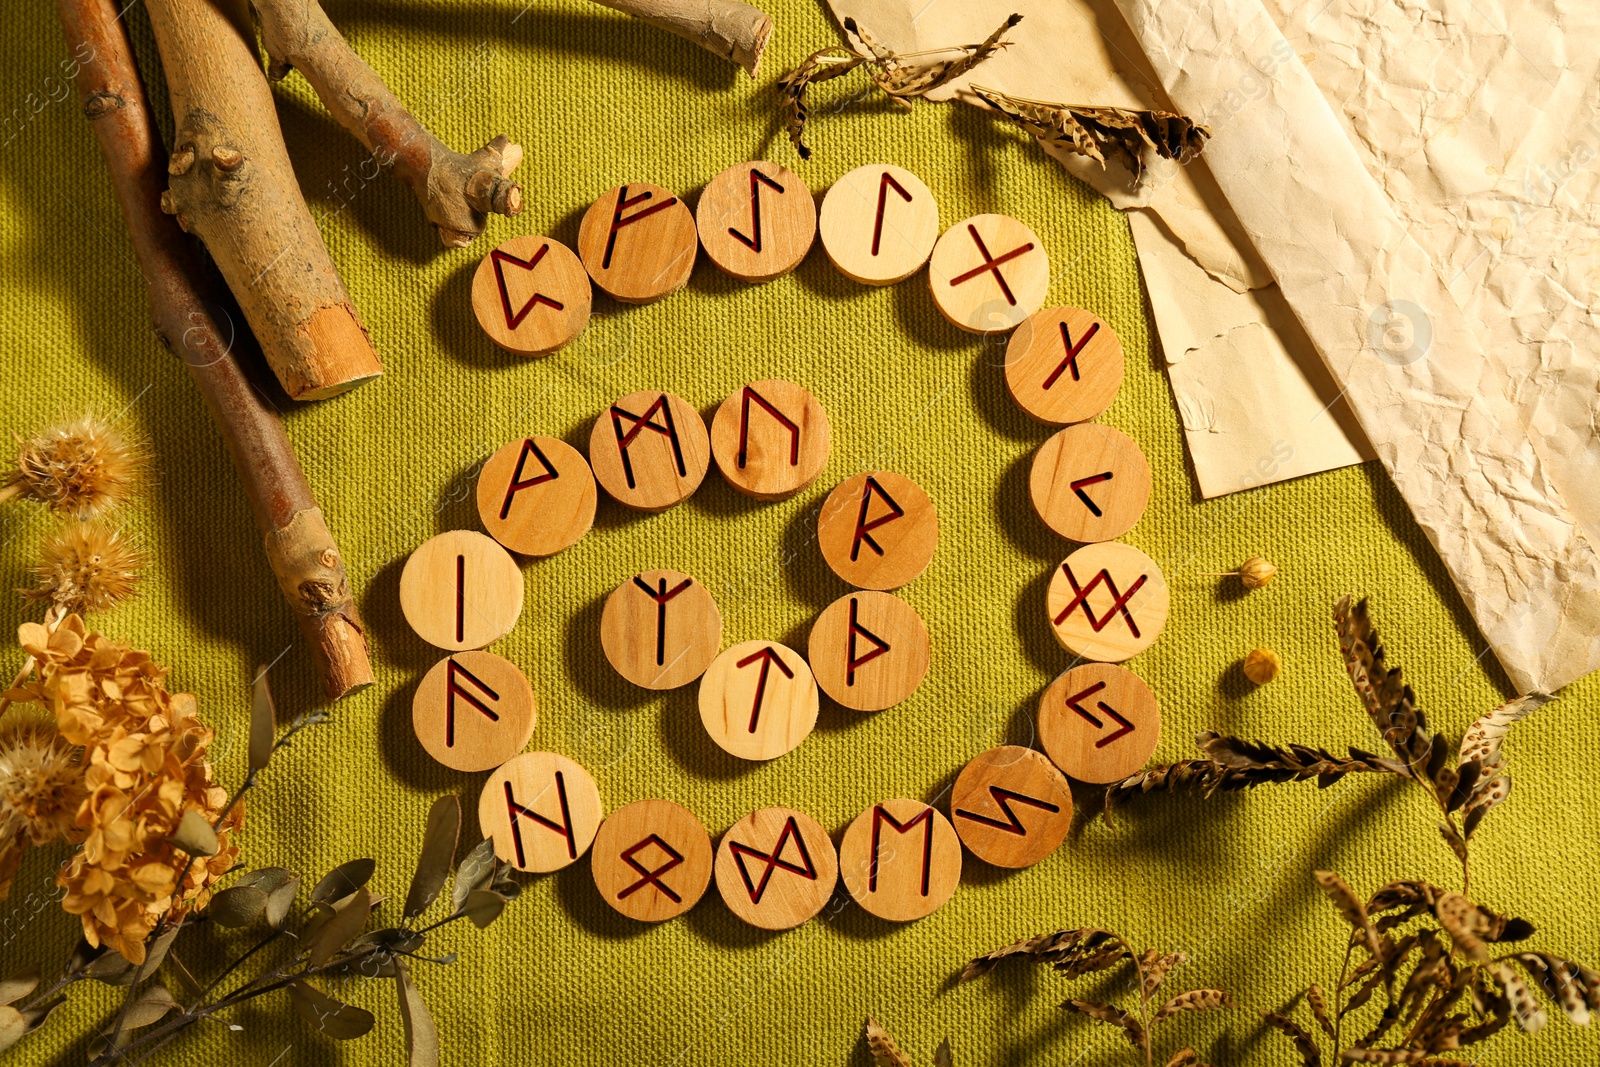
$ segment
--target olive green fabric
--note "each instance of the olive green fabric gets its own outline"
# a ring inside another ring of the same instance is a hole
[[[410,734],[411,689],[439,655],[410,633],[396,602],[406,552],[439,530],[478,527],[471,492],[482,459],[513,436],[544,432],[585,447],[592,420],[612,398],[643,387],[674,390],[707,412],[744,381],[777,375],[804,383],[828,410],[834,449],[822,479],[790,501],[756,504],[712,474],[687,504],[651,517],[602,501],[594,530],[569,551],[524,566],[527,596],[519,626],[493,648],[526,669],[539,698],[534,747],[564,753],[592,769],[607,809],[655,796],[691,807],[715,835],[752,809],[780,803],[808,811],[836,835],[868,804],[896,796],[941,800],[963,762],[1001,741],[1029,743],[1041,689],[1069,663],[1043,619],[1046,578],[1069,547],[1039,523],[1026,498],[1030,454],[1048,435],[1010,403],[1000,367],[1004,348],[950,328],[932,306],[925,274],[884,290],[851,283],[816,248],[795,274],[758,287],[727,279],[702,259],[686,291],[648,307],[622,307],[601,296],[587,333],[548,360],[513,358],[490,345],[468,306],[471,272],[494,241],[530,232],[574,242],[581,211],[610,185],[648,179],[692,197],[722,167],[759,157],[795,166],[816,191],[853,166],[885,160],[916,171],[936,193],[945,226],[980,211],[1014,214],[1036,230],[1052,259],[1049,301],[1092,308],[1116,329],[1128,354],[1125,385],[1104,419],[1141,443],[1156,476],[1149,512],[1125,539],[1161,562],[1173,590],[1173,617],[1160,641],[1132,662],[1164,706],[1159,760],[1186,758],[1202,728],[1333,747],[1380,745],[1344,679],[1328,617],[1340,593],[1370,594],[1389,645],[1439,729],[1451,736],[1510,694],[1442,568],[1382,470],[1371,464],[1204,503],[1194,489],[1125,219],[1025,140],[966,109],[925,104],[903,114],[851,81],[823,87],[810,135],[816,158],[801,164],[777,125],[775,78],[836,33],[810,0],[769,0],[778,27],[756,83],[692,45],[579,0],[530,5],[400,0],[327,5],[354,44],[446,142],[470,148],[502,130],[525,146],[526,211],[465,251],[441,251],[410,194],[387,176],[363,180],[364,151],[333,124],[298,75],[279,89],[281,119],[304,191],[387,368],[383,377],[340,399],[285,410],[286,424],[358,586],[379,680],[277,759],[250,805],[244,857],[317,876],[339,860],[374,856],[380,893],[403,898],[428,804],[450,790],[466,797],[470,840],[483,778],[435,765]],[[523,894],[487,932],[452,925],[428,951],[461,953],[453,967],[416,964],[417,982],[438,1018],[447,1063],[862,1064],[862,1019],[873,1012],[923,1064],[948,1034],[959,1064],[1128,1062],[1120,1036],[1055,1008],[1066,996],[1127,994],[1019,966],[965,987],[952,981],[965,959],[1031,932],[1099,925],[1193,957],[1175,983],[1229,988],[1241,1010],[1172,1023],[1162,1053],[1191,1042],[1217,1063],[1289,1063],[1289,1046],[1254,1021],[1310,981],[1334,982],[1346,931],[1310,876],[1334,867],[1365,895],[1394,877],[1461,883],[1427,798],[1395,781],[1269,787],[1247,796],[1148,798],[1108,826],[1084,810],[1066,846],[1034,868],[1006,874],[969,858],[958,893],[934,915],[904,927],[877,921],[843,898],[803,929],[768,935],[735,920],[713,890],[686,918],[649,928],[612,914],[595,892],[586,862],[523,883]],[[151,556],[143,594],[92,624],[152,651],[216,726],[223,781],[242,778],[250,669],[269,662],[284,717],[314,703],[310,661],[268,571],[226,454],[184,370],[148,333],[143,284],[92,137],[59,80],[60,34],[43,4],[0,5],[0,188],[5,270],[0,428],[19,431],[88,407],[119,418],[153,442],[158,483],[122,516]],[[694,687],[655,695],[613,674],[597,643],[602,598],[636,570],[673,566],[703,579],[724,610],[726,643],[769,637],[802,649],[811,619],[844,590],[814,546],[814,512],[831,485],[866,466],[905,472],[937,502],[942,534],[932,567],[902,591],[932,631],[934,667],[915,697],[887,713],[855,715],[825,701],[816,732],[794,752],[764,765],[724,757],[699,726]],[[1474,895],[1539,925],[1536,945],[1600,963],[1600,809],[1592,791],[1593,679],[1516,728],[1507,747],[1517,789],[1475,840]],[[186,1036],[162,1063],[399,1063],[403,1041],[391,983],[353,981],[337,991],[380,1016],[370,1036],[344,1047],[310,1034],[280,994]],[[76,935],[51,887],[61,848],[31,854],[0,916],[0,962],[58,967]],[[109,1011],[111,992],[86,986],[14,1059],[81,1062],[87,1032]],[[1506,1065],[1594,1062],[1600,1041],[1556,1018],[1539,1037],[1497,1036],[1485,1059]],[[16,502],[0,511],[0,581],[19,586],[53,519]],[[1283,568],[1271,588],[1244,596],[1215,573],[1259,553]],[[1258,645],[1278,650],[1283,676],[1259,690],[1242,680],[1239,659]],[[183,959],[208,974],[225,947],[199,934]],[[8,631],[33,610],[13,599],[0,615]]]

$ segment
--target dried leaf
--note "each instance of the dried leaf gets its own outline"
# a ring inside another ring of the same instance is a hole
[[[24,1037],[41,1027],[66,1000],[66,996],[58,996],[53,999],[34,1007],[20,1009],[10,1005],[0,1005],[0,1053],[5,1051]]]
[[[942,1039],[935,1052],[933,1063],[934,1067],[953,1067],[953,1056],[948,1037]]]
[[[463,910],[465,914],[479,930],[485,928],[497,919],[503,910],[506,903],[505,898],[490,890],[475,890],[469,894]]]
[[[1123,960],[1132,958],[1131,951],[1119,936],[1107,931],[1089,928],[1059,930],[1053,933],[1023,939],[970,961],[959,978],[964,981],[986,974],[1006,958],[1017,955],[1026,955],[1064,970],[1068,978],[1105,969]]]
[[[896,102],[922,96],[962,76],[1009,43],[1002,40],[1004,34],[1022,20],[1022,15],[1014,13],[981,43],[909,54],[899,55],[878,43],[865,29],[850,18],[843,20],[845,29],[856,36],[871,54],[868,70],[876,84]],[[907,62],[913,58],[951,52],[960,53],[952,57],[921,63]]]
[[[1143,1052],[1148,1046],[1148,1035],[1136,1017],[1130,1013],[1110,1004],[1079,1000],[1068,1000],[1060,1006],[1065,1010],[1080,1013],[1098,1021],[1119,1027],[1132,1045]]]
[[[1409,1049],[1387,1050],[1379,1050],[1360,1048],[1345,1049],[1341,1057],[1347,1062],[1357,1062],[1381,1064],[1419,1064],[1427,1061],[1427,1054],[1420,1050]]]
[[[332,870],[314,886],[311,892],[311,901],[316,902],[331,903],[349,896],[368,882],[375,870],[375,860],[363,858],[345,862]]]
[[[1186,953],[1180,952],[1162,954],[1153,949],[1147,951],[1141,966],[1144,977],[1143,986],[1141,992],[1142,998],[1148,1000],[1161,985],[1173,970],[1187,962],[1188,958]]]
[[[1501,963],[1495,966],[1494,974],[1506,992],[1514,1016],[1520,1028],[1530,1034],[1537,1033],[1546,1023],[1548,1017],[1520,974],[1507,964]]]
[[[129,1031],[152,1025],[180,1006],[168,989],[158,983],[152,983],[142,989],[122,1017],[121,1031]]]
[[[1327,1037],[1335,1037],[1335,1030],[1329,1015],[1325,993],[1320,985],[1313,982],[1307,989],[1306,998],[1314,1018]]]
[[[1200,154],[1211,134],[1210,128],[1181,115],[1165,111],[1070,105],[1012,96],[990,88],[974,85],[972,91],[1006,118],[1037,139],[1104,164],[1107,152],[1117,153],[1137,181],[1142,178],[1147,151],[1185,165]]]
[[[1462,894],[1446,891],[1436,900],[1433,911],[1441,926],[1451,938],[1455,950],[1473,962],[1482,965],[1491,963],[1488,951],[1480,935],[1489,927],[1482,913]]]
[[[192,808],[185,812],[171,839],[173,844],[192,856],[210,857],[216,854],[220,849],[220,843],[214,829],[201,811]]]
[[[212,921],[225,928],[243,927],[253,922],[262,915],[268,901],[268,893],[256,885],[240,884],[221,890],[213,896],[205,912]]]
[[[1183,1012],[1201,1012],[1238,1006],[1225,991],[1217,989],[1195,989],[1180,994],[1167,1001],[1155,1014],[1150,1021],[1152,1026]]]
[[[396,957],[394,961],[398,1000],[405,1035],[409,1067],[439,1067],[441,1052],[440,1037],[431,1013],[412,980],[404,959]]]
[[[421,915],[436,899],[449,877],[458,838],[461,820],[460,800],[455,794],[447,794],[436,799],[429,812],[422,847],[405,903],[404,916],[409,919]]]
[[[865,1026],[865,1035],[868,1049],[875,1067],[913,1067],[910,1058],[900,1050],[892,1038],[877,1022],[875,1018],[868,1016]]]
[[[1421,781],[1433,781],[1428,772],[1432,760],[1443,758],[1434,754],[1436,747],[1424,715],[1415,706],[1415,698],[1409,687],[1404,685],[1399,668],[1390,669],[1386,664],[1384,651],[1364,599],[1352,606],[1350,596],[1344,596],[1334,607],[1336,628],[1349,677],[1371,720],[1399,759],[1407,766],[1409,775]]]
[[[1287,1036],[1293,1043],[1302,1060],[1303,1067],[1322,1067],[1322,1054],[1319,1046],[1309,1032],[1288,1016],[1273,1012],[1265,1012],[1263,1017],[1267,1024]]]
[[[300,885],[300,878],[293,877],[269,891],[265,911],[265,917],[270,927],[275,930],[282,928],[292,907]]]
[[[838,77],[853,70],[864,62],[864,58],[840,46],[833,46],[813,53],[795,69],[782,76],[776,84],[782,96],[780,112],[786,132],[802,159],[810,159],[811,151],[803,142],[804,128],[811,115],[804,96],[810,85]]]
[[[488,886],[496,871],[496,861],[493,838],[486,838],[471,850],[461,861],[456,871],[452,894],[452,914],[461,912],[471,892]]]
[[[267,666],[260,666],[257,671],[252,689],[252,705],[248,753],[248,766],[251,773],[265,768],[269,763],[274,747],[276,723],[276,710],[267,679]]]
[[[1564,1013],[1575,1025],[1588,1025],[1596,1001],[1600,999],[1600,991],[1595,985],[1596,975],[1579,964],[1545,953],[1519,953],[1513,958],[1523,966],[1533,980],[1556,1000]]]
[[[1188,1047],[1178,1050],[1167,1062],[1166,1067],[1195,1067],[1200,1063],[1198,1055],[1193,1049]]]
[[[0,981],[0,1005],[11,1004],[34,991],[41,980],[41,966],[36,963],[25,966]]]
[[[371,1030],[375,1020],[372,1014],[361,1008],[344,1003],[301,981],[295,981],[287,987],[294,1008],[301,1018],[318,1031],[335,1040],[349,1040],[361,1037]]]
[[[326,963],[363,930],[371,913],[371,894],[364,888],[360,888],[318,928],[310,940],[309,965],[314,968]]]
[[[1460,747],[1458,763],[1463,765],[1474,760],[1488,770],[1497,770],[1503,765],[1502,742],[1513,724],[1555,699],[1552,695],[1535,692],[1515,699],[1483,715],[1472,723],[1464,734]]]
[[[1357,750],[1342,758],[1322,749],[1296,744],[1277,746],[1228,737],[1207,731],[1197,735],[1197,744],[1213,761],[1230,770],[1288,772],[1296,780],[1317,777],[1324,788],[1346,774],[1358,772],[1408,774],[1405,765]]]
[[[1359,936],[1358,942],[1375,958],[1382,960],[1386,954],[1385,945],[1375,929],[1364,905],[1345,882],[1334,872],[1318,870],[1313,874],[1319,885],[1347,921],[1355,928]]]

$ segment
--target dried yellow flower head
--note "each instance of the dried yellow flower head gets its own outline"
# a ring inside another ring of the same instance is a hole
[[[16,713],[0,728],[0,900],[8,896],[12,879],[27,847],[73,837],[73,823],[85,795],[83,771],[75,747],[65,741],[53,726],[39,721],[20,721]]]
[[[126,437],[95,416],[89,414],[20,439],[16,467],[6,478],[0,499],[19,494],[42,503],[62,514],[82,519],[98,515],[126,499],[143,482],[147,451],[142,442]]]
[[[1259,589],[1267,585],[1277,573],[1277,567],[1262,557],[1252,557],[1244,562],[1240,567],[1237,573],[1246,589],[1251,590]]]
[[[239,850],[229,839],[243,823],[243,807],[236,807],[217,829],[222,848],[214,855],[191,863],[189,855],[169,842],[187,811],[195,811],[214,824],[228,801],[226,791],[214,782],[208,756],[213,732],[199,721],[194,696],[165,691],[165,670],[148,656],[97,633],[88,634],[78,615],[67,615],[54,631],[34,622],[19,627],[19,644],[38,661],[38,677],[7,695],[54,711],[59,731],[68,742],[82,746],[84,796],[74,818],[74,831],[83,845],[57,878],[66,891],[62,908],[79,917],[90,945],[105,944],[135,964],[144,961],[146,938],[170,908],[180,915],[209,901],[215,881],[236,863]]]
[[[1243,672],[1250,681],[1257,685],[1263,685],[1274,680],[1280,674],[1281,664],[1279,656],[1271,650],[1258,648],[1248,653],[1243,662]]]
[[[47,539],[41,549],[41,562],[33,569],[40,585],[24,594],[32,598],[50,601],[62,611],[80,614],[107,610],[133,593],[145,561],[143,555],[127,536],[102,524],[78,522],[64,527]]]

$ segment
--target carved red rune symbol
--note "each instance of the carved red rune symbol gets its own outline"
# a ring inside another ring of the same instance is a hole
[[[669,591],[664,578],[659,579],[659,589],[654,590],[636,575],[632,582],[656,603],[658,608],[657,615],[658,628],[657,639],[657,666],[664,665],[666,609],[667,603],[692,585],[692,579],[687,579]]]
[[[641,415],[636,415],[614,405],[609,409],[628,487],[637,488],[628,449],[643,430],[650,430],[668,438],[672,447],[676,464],[680,477],[687,477],[687,471],[680,441],[667,397],[664,393]],[[625,432],[622,424],[624,419],[632,421],[632,426]],[[663,419],[662,424],[653,421],[658,411]]]
[[[881,557],[885,552],[871,535],[872,531],[903,516],[906,512],[877,481],[874,477],[868,475],[861,498],[858,518],[853,538],[850,557],[852,562],[858,561],[860,547],[864,542]],[[890,509],[888,513],[879,516],[869,522],[867,518],[873,495],[879,496]]]
[[[847,650],[847,685],[853,686],[855,670],[890,651],[891,645],[858,623],[858,599],[852,596],[849,603],[849,620]],[[857,656],[857,636],[864,638],[875,647],[861,656]]]
[[[516,801],[510,781],[504,782],[504,792],[517,860],[517,866],[521,868],[526,866],[524,847],[518,819],[524,817],[539,825],[563,836],[566,841],[569,858],[576,859],[577,855],[566,790],[562,771],[556,771],[554,777],[560,805],[561,819],[559,823],[535,812]]]
[[[1098,633],[1116,616],[1120,614],[1132,636],[1137,639],[1141,633],[1127,605],[1149,577],[1143,573],[1125,593],[1120,593],[1108,570],[1102,568],[1087,586],[1080,587],[1068,563],[1063,561],[1062,569],[1074,593],[1074,597],[1053,620],[1056,625],[1062,624],[1072,612],[1081,605],[1085,616],[1094,631]],[[1103,582],[1113,597],[1113,603],[1103,616],[1097,618],[1088,600],[1089,595]]]
[[[739,450],[737,456],[737,465],[741,470],[746,466],[748,449],[749,424],[752,400],[789,431],[790,437],[790,466],[799,466],[800,427],[780,411],[771,403],[747,385],[743,390]]]
[[[1106,682],[1099,681],[1080,692],[1066,698],[1066,705],[1098,729],[1102,729],[1104,725],[1101,720],[1083,706],[1081,702],[1106,688]],[[1120,715],[1116,710],[1103,701],[1096,701],[1098,708],[1121,725],[1120,729],[1096,742],[1095,747],[1102,748],[1135,730],[1134,724]]]
[[[1069,483],[1074,493],[1091,513],[1097,518],[1103,515],[1102,509],[1089,496],[1084,490],[1088,486],[1113,479],[1113,472],[1108,471],[1075,480]]]
[[[877,203],[876,218],[871,246],[871,255],[875,257],[879,254],[881,237],[885,212],[887,191],[891,188],[906,202],[911,202],[913,197],[889,172],[884,171],[881,176]]]
[[[447,662],[446,695],[446,747],[453,747],[456,699],[459,696],[481,712],[491,721],[499,721],[499,715],[476,696],[462,687],[457,680],[458,676],[465,677],[493,702],[499,699],[498,693],[451,657]]]
[[[507,329],[515,330],[534,306],[543,305],[559,311],[564,308],[564,304],[537,292],[527,300],[519,310],[513,312],[502,264],[509,263],[530,272],[538,265],[550,247],[547,242],[530,260],[523,260],[497,249],[491,251],[490,256],[494,268]]]
[[[983,263],[976,267],[951,279],[952,286],[964,283],[986,272],[992,272],[1009,305],[1015,306],[1017,302],[1003,274],[999,269],[1002,264],[1025,254],[1034,248],[1034,243],[1028,242],[997,257],[991,257],[975,225],[968,223],[968,231],[983,259]]]
[[[736,667],[743,668],[760,660],[761,664],[749,722],[749,733],[755,733],[763,703],[770,665],[775,664],[788,679],[794,679],[794,673],[784,662],[780,655],[771,646],[764,646],[756,652],[736,662]]]
[[[955,809],[955,815],[1007,832],[1025,836],[1027,832],[1010,803],[1014,802],[1037,808],[1052,814],[1060,812],[1060,806],[996,785],[989,785],[989,791],[995,803],[1004,815],[1004,820],[963,809]]]
[[[626,195],[628,187],[624,185],[618,191],[617,200],[605,250],[602,261],[602,269],[610,269],[618,233],[621,229],[678,203],[677,197],[673,197],[644,209],[624,218],[623,212],[627,209],[650,199],[654,195],[649,190],[630,198]]]
[[[558,472],[535,442],[531,438],[525,439],[511,480],[506,492],[500,512],[500,519],[504,520],[508,517],[516,492],[559,478]],[[536,458],[544,469],[544,473],[525,480],[523,478],[524,467],[530,454]]]
[[[920,888],[920,895],[926,897],[929,892],[932,842],[934,829],[932,808],[925,808],[916,816],[902,824],[897,820],[880,804],[874,807],[871,840],[871,849],[869,869],[869,892],[877,892],[878,859],[881,827],[886,823],[897,833],[906,834],[920,823],[924,824],[925,830],[922,848],[922,866]]]
[[[749,173],[752,226],[753,237],[748,237],[732,227],[728,228],[728,233],[756,253],[762,252],[762,238],[760,208],[760,186],[763,184],[781,194],[785,192],[784,187],[766,175],[753,168]]]
[[[464,642],[464,593],[465,559],[463,554],[458,554],[456,564],[456,639],[458,643]]]
[[[1044,381],[1042,389],[1049,390],[1065,370],[1070,369],[1073,382],[1081,380],[1080,373],[1077,363],[1077,358],[1087,343],[1098,331],[1100,324],[1096,321],[1075,344],[1071,341],[1066,322],[1062,321],[1059,326],[1066,355],[1061,362]]]
[[[819,877],[794,817],[789,816],[770,854],[739,842],[730,842],[729,847],[752,903],[759,904],[775,870],[782,870],[813,881]],[[758,881],[752,879],[744,860],[746,856],[762,861],[764,868]],[[802,861],[798,864],[781,858],[786,844],[792,840]]]
[[[639,880],[618,892],[618,899],[625,898],[648,885],[654,887],[674,903],[681,903],[681,896],[661,880],[663,875],[684,862],[684,856],[656,834],[652,833],[645,838],[621,852],[620,858],[641,876]],[[653,869],[647,868],[634,857],[652,844],[667,856],[662,863]]]

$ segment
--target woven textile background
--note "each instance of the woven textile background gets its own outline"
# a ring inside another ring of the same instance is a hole
[[[388,178],[362,183],[363,150],[335,126],[297,75],[279,89],[281,120],[305,193],[388,370],[352,395],[285,412],[291,438],[353,571],[379,680],[276,761],[250,806],[245,859],[319,875],[338,860],[375,856],[378,891],[403,896],[428,805],[447,790],[466,796],[470,841],[480,776],[435,765],[410,734],[411,690],[437,656],[401,619],[397,579],[407,551],[440,530],[478,526],[471,495],[478,463],[511,437],[546,432],[586,449],[591,421],[619,394],[667,388],[708,411],[742,382],[775,375],[804,383],[828,409],[834,448],[823,478],[791,501],[756,504],[712,474],[686,505],[649,517],[602,500],[594,532],[563,554],[523,566],[528,595],[519,626],[493,648],[529,673],[539,700],[534,747],[560,751],[592,769],[607,809],[652,796],[689,805],[716,835],[753,808],[782,803],[810,812],[835,834],[871,802],[897,796],[939,799],[966,759],[1004,740],[1027,744],[1040,691],[1068,662],[1043,620],[1045,582],[1068,546],[1037,521],[1026,498],[1030,454],[1048,435],[1011,404],[1000,367],[1003,349],[950,328],[932,306],[924,273],[886,290],[853,284],[816,248],[795,274],[759,287],[730,281],[702,259],[686,291],[646,308],[600,298],[587,334],[551,359],[525,360],[495,350],[473,320],[467,290],[477,260],[506,236],[542,232],[574,244],[581,211],[610,185],[649,179],[690,197],[724,166],[763,157],[797,168],[815,190],[863,162],[892,161],[922,175],[938,196],[944,225],[985,210],[1017,215],[1043,239],[1054,269],[1049,301],[1093,308],[1117,330],[1129,356],[1125,386],[1105,418],[1141,443],[1156,475],[1150,510],[1126,538],[1163,564],[1174,594],[1166,635],[1132,663],[1164,705],[1159,760],[1187,757],[1201,728],[1333,746],[1378,744],[1343,676],[1328,616],[1340,593],[1370,594],[1392,655],[1448,736],[1509,694],[1439,563],[1375,464],[1202,503],[1194,492],[1124,218],[1025,141],[967,109],[924,105],[907,115],[832,82],[810,133],[816,158],[801,164],[776,124],[774,79],[836,33],[812,0],[764,0],[778,27],[756,83],[690,44],[582,1],[339,0],[326,6],[360,52],[446,141],[467,149],[502,131],[526,146],[527,210],[465,251],[442,252],[409,193]],[[1006,874],[969,858],[958,893],[937,913],[909,926],[881,923],[846,901],[795,932],[763,934],[735,920],[713,891],[685,918],[651,929],[612,914],[593,889],[587,861],[536,879],[488,932],[450,927],[437,944],[461,961],[417,972],[452,1063],[861,1064],[861,1020],[873,1012],[922,1063],[948,1034],[960,1064],[1126,1062],[1122,1038],[1055,1009],[1070,985],[1023,967],[959,988],[952,979],[968,956],[1056,926],[1101,925],[1194,957],[1182,980],[1232,989],[1249,1009],[1273,1009],[1312,979],[1334,980],[1345,928],[1310,880],[1314,868],[1335,867],[1365,894],[1394,877],[1460,882],[1420,791],[1365,781],[1268,788],[1247,796],[1154,798],[1128,808],[1114,826],[1082,817],[1065,847],[1035,868]],[[250,668],[269,661],[283,714],[314,699],[309,659],[271,579],[230,464],[185,372],[148,332],[143,284],[90,132],[58,78],[64,47],[47,4],[0,4],[0,211],[4,257],[0,428],[19,431],[88,407],[119,416],[154,442],[160,480],[124,517],[152,557],[143,595],[92,625],[150,649],[217,727],[224,782],[242,777]],[[693,687],[658,695],[633,688],[610,671],[597,642],[602,598],[634,571],[671,566],[701,578],[723,607],[726,644],[761,637],[803,648],[811,619],[844,590],[813,545],[814,511],[834,483],[869,465],[904,471],[937,502],[942,536],[932,567],[902,591],[932,631],[935,667],[911,701],[875,716],[825,705],[813,736],[771,764],[742,764],[713,747],[699,723]],[[1475,842],[1475,897],[1539,925],[1538,945],[1600,963],[1600,804],[1593,788],[1593,678],[1515,729],[1507,749],[1517,789]],[[342,1047],[311,1035],[278,997],[238,1015],[242,1033],[204,1024],[162,1057],[181,1064],[397,1063],[404,1059],[391,982],[342,989],[381,1018],[370,1036]],[[77,936],[52,890],[58,850],[31,854],[0,912],[0,970],[40,960],[50,975]],[[1286,1063],[1293,1054],[1243,1009],[1173,1025],[1217,1063]],[[12,1056],[20,1062],[82,1062],[84,1036],[113,1003],[107,989],[76,987],[69,1008]],[[1488,1063],[1595,1063],[1600,1040],[1556,1018],[1536,1040],[1505,1033],[1488,1046]],[[28,504],[0,511],[0,584],[17,587],[52,521]],[[1283,567],[1270,589],[1242,597],[1211,576],[1259,553]],[[1256,691],[1236,663],[1260,644],[1283,655],[1283,677]],[[7,597],[0,618],[8,633],[33,609]],[[128,16],[147,55],[148,31],[137,3]]]

